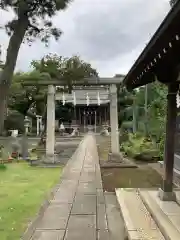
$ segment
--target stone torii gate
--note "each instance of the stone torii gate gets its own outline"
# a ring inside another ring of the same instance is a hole
[[[119,76],[121,77],[107,78],[86,78],[81,81],[73,82],[73,86],[107,86],[109,90],[109,99],[108,97],[110,104],[110,116],[111,136],[111,154],[114,155],[119,155],[119,140],[118,117],[117,94],[117,85],[119,85],[123,80],[124,76]],[[55,161],[54,153],[55,143],[55,110],[56,90],[56,86],[67,86],[67,82],[60,80],[61,81],[55,80],[49,81],[43,80],[45,81],[40,81],[35,84],[39,85],[46,86],[48,87],[47,98],[47,118],[46,141],[46,159],[45,161],[49,163],[54,163]],[[28,82],[24,84],[24,85],[28,86],[33,84],[31,83],[33,82]]]

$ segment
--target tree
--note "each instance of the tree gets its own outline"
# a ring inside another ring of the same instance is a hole
[[[15,18],[11,21],[6,24],[5,28],[7,33],[10,37],[5,63],[0,77],[0,133],[2,133],[3,126],[4,120],[4,110],[6,103],[8,92],[11,85],[12,78],[16,63],[20,47],[23,42],[27,42],[31,45],[34,40],[38,38],[47,45],[51,36],[54,36],[57,41],[61,34],[60,29],[55,28],[52,23],[52,18],[58,11],[63,10],[68,6],[70,0],[42,0],[0,0],[0,8],[7,11],[11,8],[15,14]]]
[[[44,77],[44,74],[41,73],[37,71],[33,70],[33,71],[26,73],[16,73],[13,77],[13,79],[12,84],[10,88],[8,102],[8,107],[13,110],[15,110],[22,114],[23,116],[30,115],[30,116],[35,118],[36,114],[38,115],[42,115],[46,100],[46,90],[44,87],[37,85],[37,81],[41,81]],[[29,81],[30,79],[32,83],[35,82],[31,85],[33,86],[26,86],[22,84],[26,82],[27,81]],[[34,112],[29,110],[31,110],[35,110],[35,114],[32,113]]]
[[[149,84],[147,90],[148,99],[147,106],[147,123],[148,133],[151,137],[156,138],[157,143],[164,134],[165,130],[166,108],[167,104],[166,98],[167,94],[167,86],[158,82],[154,82],[154,83]],[[141,87],[139,91],[136,95],[136,100],[137,104],[141,110],[139,120],[141,124],[139,125],[144,127],[144,122],[146,113],[144,108],[145,104],[146,89],[145,87]],[[142,130],[141,128],[138,130]]]
[[[150,85],[150,90],[151,100],[148,105],[148,126],[150,130],[150,135],[156,138],[156,142],[159,142],[162,137],[164,137],[165,130],[165,126],[167,109],[167,86],[158,82],[154,82],[156,83]]]
[[[62,79],[66,81],[67,82],[68,90],[71,91],[73,82],[76,81],[83,80],[83,78],[94,77],[98,77],[98,74],[96,70],[88,63],[84,61],[78,56],[73,56],[69,58],[65,58],[61,56],[59,56],[55,54],[49,54],[40,60],[33,60],[31,64],[34,69],[35,70],[41,73],[48,74],[50,79],[54,79],[59,80],[59,85],[61,85],[61,81]]]
[[[81,79],[81,80],[85,77],[98,76],[96,70],[91,67],[91,65],[83,61],[79,57],[75,56],[68,58],[64,58],[60,56],[51,54],[46,56],[40,60],[34,60],[31,64],[34,69],[30,72],[25,73],[21,72],[14,74],[12,84],[10,88],[8,103],[8,107],[13,110],[16,110],[24,116],[29,115],[29,110],[34,109],[36,114],[41,115],[45,115],[47,87],[42,87],[36,83],[42,81],[40,80],[49,79],[51,82],[51,79],[59,79],[59,83],[61,86],[61,78],[67,80],[67,85],[72,89],[72,82],[75,80]],[[61,104],[57,108],[57,112],[58,116],[62,115],[60,108],[66,109],[68,107]],[[25,85],[26,81],[31,81],[32,85],[28,86]],[[32,112],[30,112],[32,117]]]
[[[161,159],[163,159],[164,150],[165,132],[165,128],[167,105],[167,86],[159,82],[153,82],[146,87],[142,87],[135,93],[134,98],[136,105],[138,109],[138,128],[137,134],[133,135],[129,135],[128,138],[124,138],[124,144],[121,148],[128,154],[132,154],[131,156],[135,156],[139,158],[141,155],[141,159],[151,159],[158,156]],[[147,116],[147,122],[145,121]]]
[[[43,58],[39,61],[32,61],[31,66],[32,64],[33,68],[42,73],[48,73],[52,79],[60,80],[63,79],[67,82],[67,86],[69,87],[69,90],[71,90],[73,81],[83,80],[83,78],[93,77],[97,77],[98,75],[96,69],[92,68],[91,64],[88,63],[82,60],[81,60],[79,56],[73,56],[69,58],[65,58],[56,54],[49,54]]]
[[[132,116],[132,114],[129,114],[129,110],[131,109],[128,109],[132,106],[133,102],[133,94],[127,91],[127,89],[123,86],[119,85],[118,90],[117,88],[118,106],[119,107],[118,110],[119,123],[120,127],[121,125],[124,121],[127,121],[132,120],[130,116]]]
[[[0,47],[0,73],[1,71],[2,70],[4,65],[2,60],[1,59],[2,52],[1,48],[1,44]]]
[[[61,81],[62,79],[66,81],[67,81],[68,91],[71,92],[73,82],[76,81],[83,80],[83,78],[94,77],[98,77],[98,73],[97,73],[96,69],[92,68],[91,64],[88,63],[84,61],[78,56],[73,56],[69,58],[65,58],[61,56],[59,56],[55,54],[49,54],[40,60],[36,60],[31,63],[32,67],[37,71],[41,73],[45,73],[48,74],[50,79],[54,79],[59,80],[59,85],[61,85]],[[64,111],[63,112],[69,112],[67,108],[71,107],[68,105],[63,107],[61,103],[56,109],[56,114],[58,110],[59,114],[63,109]],[[45,120],[44,124],[46,125],[46,110],[44,113],[44,120]],[[43,139],[43,134],[44,135],[45,132],[41,134]],[[46,127],[43,129],[46,130]],[[65,110],[66,107],[66,111]]]

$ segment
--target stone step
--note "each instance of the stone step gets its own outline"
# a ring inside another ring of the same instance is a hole
[[[145,205],[151,214],[156,223],[164,236],[166,240],[179,240],[180,238],[180,206],[175,202],[171,201],[167,201],[165,202],[160,200],[158,196],[158,191],[149,190],[140,190],[140,196]]]
[[[116,194],[118,202],[120,206],[121,211],[128,237],[129,240],[147,240],[151,239],[156,240],[164,240],[164,238],[156,224],[149,213],[141,199],[137,190],[135,189],[116,189]]]

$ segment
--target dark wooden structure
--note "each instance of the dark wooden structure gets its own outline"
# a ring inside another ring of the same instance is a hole
[[[174,199],[173,188],[173,178],[174,156],[174,145],[175,141],[176,121],[177,112],[176,101],[176,95],[179,88],[179,84],[180,58],[180,1],[178,0],[174,7],[170,11],[152,38],[138,58],[123,81],[129,91],[130,90],[142,86],[157,80],[164,84],[168,85],[168,93],[167,97],[168,101],[167,108],[166,139],[165,143],[164,164],[164,174],[162,187],[161,191],[163,200],[170,200]]]

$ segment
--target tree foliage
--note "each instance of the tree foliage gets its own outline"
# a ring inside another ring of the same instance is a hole
[[[34,69],[30,72],[24,73],[18,73],[14,74],[13,81],[10,90],[8,105],[9,108],[17,111],[23,115],[28,115],[29,110],[34,110],[35,114],[40,115],[45,115],[47,86],[46,88],[36,84],[42,80],[47,79],[50,81],[54,79],[59,80],[59,85],[61,85],[61,80],[66,80],[68,88],[72,88],[72,82],[80,80],[87,77],[98,76],[97,71],[88,63],[80,59],[80,57],[75,56],[68,58],[64,58],[61,56],[49,54],[40,60],[36,60],[32,61],[31,65]],[[57,107],[56,113],[59,119],[64,112],[69,115],[69,111],[68,109],[72,107],[70,105],[64,106],[60,103]],[[32,81],[32,86],[26,86],[26,81]],[[31,112],[32,116],[32,111]]]
[[[83,80],[83,78],[92,77],[97,77],[98,75],[96,69],[92,68],[91,64],[88,63],[84,61],[78,56],[73,56],[69,58],[65,58],[61,56],[59,56],[55,54],[49,54],[43,58],[39,61],[32,61],[31,65],[32,65],[34,69],[42,73],[48,73],[51,79],[59,80],[61,83],[61,80],[66,81],[69,88],[71,91],[72,85],[73,81]]]
[[[33,111],[34,109],[34,118],[36,114],[41,116],[43,112],[45,107],[46,97],[46,90],[44,87],[37,85],[37,81],[43,80],[44,76],[44,75],[37,71],[33,70],[32,72],[24,73],[16,73],[13,78],[13,83],[11,86],[8,101],[8,106],[10,109],[18,111],[20,113],[25,116],[28,115],[28,110],[32,110],[30,113],[32,117],[33,115]],[[32,86],[27,86],[23,85],[24,82],[31,80],[32,84]]]
[[[146,135],[145,126],[145,115],[146,117],[145,108],[145,95],[146,91],[145,87],[141,87],[138,91],[135,92],[134,98],[136,103],[136,107],[139,109],[138,118],[138,126],[136,134],[134,134],[133,139],[133,143],[126,136],[126,142],[122,146],[122,150],[127,153],[127,150],[131,152],[135,147],[136,144],[136,153],[139,157],[143,153],[143,157],[145,160],[145,155],[148,155],[148,158],[153,159],[150,157],[157,157],[163,159],[164,150],[165,134],[165,128],[167,109],[167,86],[158,82],[155,82],[148,85],[147,92],[147,120],[148,136]],[[151,152],[149,147],[147,148],[148,144],[152,146]],[[143,145],[142,143],[143,140]]]
[[[126,121],[132,121],[132,114],[133,98],[133,93],[128,92],[126,88],[124,86],[120,85],[117,92],[118,94],[118,111],[119,123],[120,127],[122,123]]]
[[[165,85],[158,82],[156,82],[148,85],[148,91],[147,95],[148,101],[147,112],[148,120],[147,118],[148,124],[147,122],[148,131],[150,135],[155,137],[158,142],[165,130],[166,110],[167,103],[166,99],[167,93],[167,88]],[[145,103],[145,87],[142,87],[136,96],[137,101],[137,105],[141,107],[142,110]],[[144,119],[145,113],[140,115],[140,121],[144,123]]]
[[[4,26],[7,33],[10,37],[9,43],[8,45],[6,58],[0,78],[0,134],[2,133],[4,120],[4,114],[7,101],[7,98],[13,75],[20,47],[23,42],[27,42],[31,45],[34,40],[39,39],[47,46],[50,39],[52,35],[57,41],[61,34],[61,30],[55,27],[52,21],[52,17],[56,15],[58,11],[63,10],[67,7],[71,0],[22,0],[0,0],[0,8],[6,11],[13,10],[15,17]]]
[[[11,36],[12,34],[16,32],[20,25],[21,26],[20,20],[22,20],[26,23],[25,36],[24,40],[31,44],[35,39],[40,38],[43,43],[47,44],[51,36],[54,36],[57,41],[61,34],[61,30],[53,26],[52,21],[52,17],[56,15],[58,11],[66,8],[70,0],[42,0],[44,1],[38,0],[1,0],[0,8],[7,11],[11,8],[15,14],[15,18],[11,21],[7,23],[5,27],[7,34]]]

